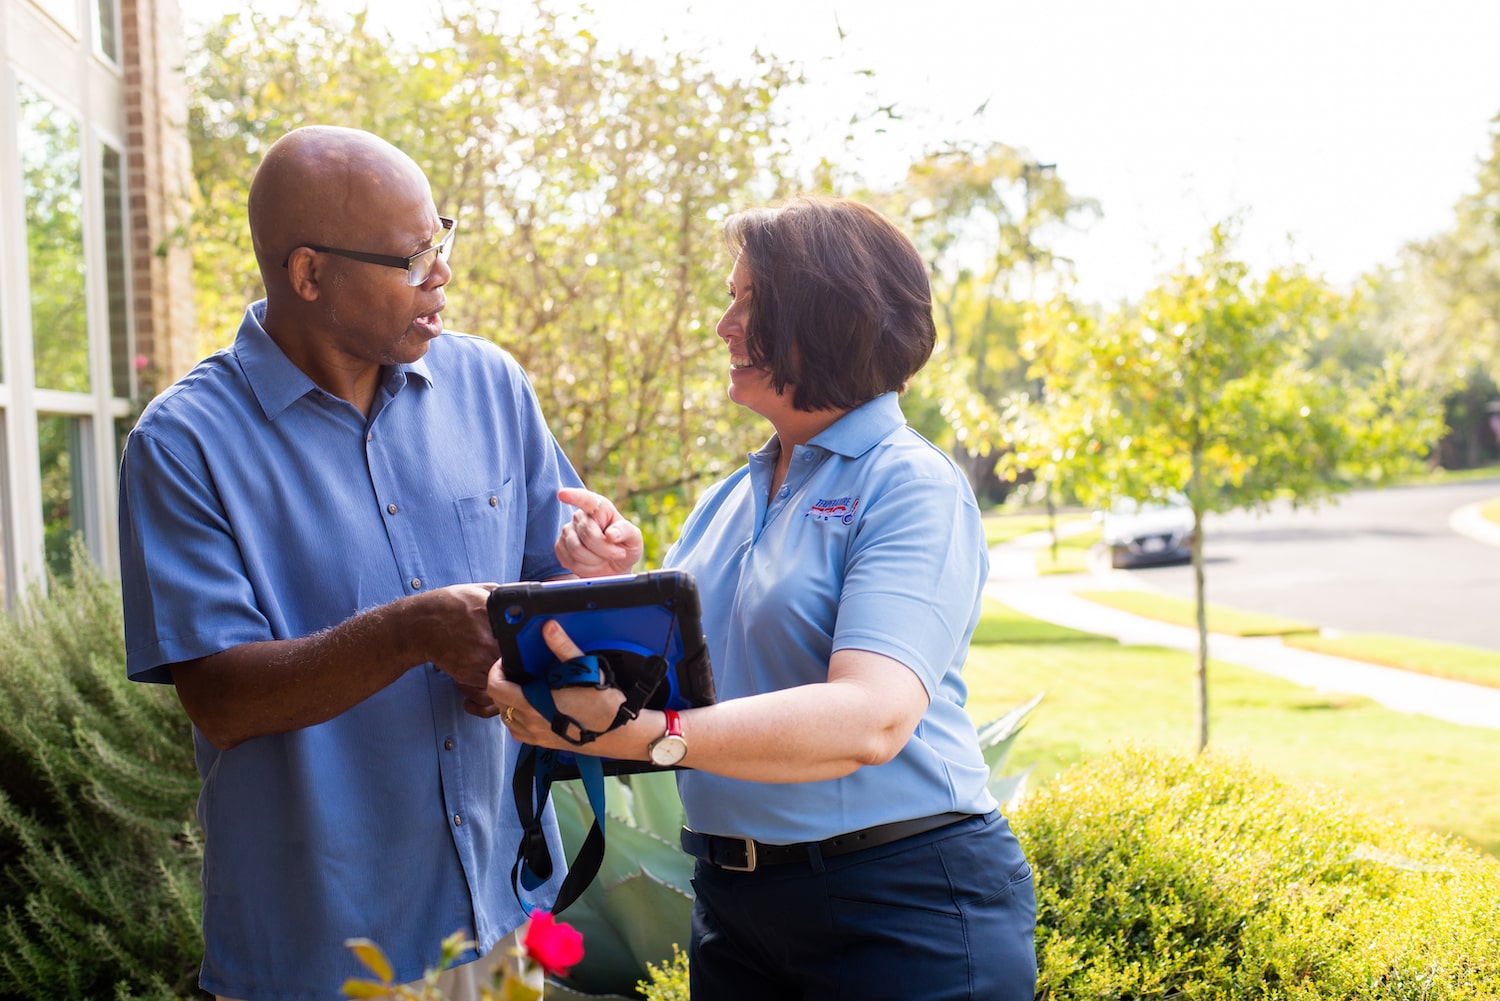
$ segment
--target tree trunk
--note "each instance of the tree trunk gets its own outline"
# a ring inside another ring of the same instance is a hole
[[[1197,749],[1200,754],[1207,748],[1209,734],[1207,673],[1208,653],[1208,632],[1206,622],[1206,600],[1203,552],[1204,542],[1203,519],[1203,506],[1201,500],[1201,471],[1197,455],[1193,456],[1191,498],[1194,526],[1192,548],[1197,626],[1199,639],[1195,670],[1197,741]]]

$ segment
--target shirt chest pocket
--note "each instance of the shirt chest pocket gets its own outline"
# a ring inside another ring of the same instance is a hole
[[[472,582],[508,582],[516,579],[520,571],[526,514],[518,505],[515,481],[513,477],[499,486],[482,493],[456,500],[454,505],[460,527]]]

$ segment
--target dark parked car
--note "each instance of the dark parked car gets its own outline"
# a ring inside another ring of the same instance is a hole
[[[1111,566],[1116,569],[1187,561],[1191,559],[1193,540],[1193,514],[1185,496],[1173,493],[1163,499],[1141,502],[1128,498],[1117,499],[1102,515],[1103,542],[1109,553]]]

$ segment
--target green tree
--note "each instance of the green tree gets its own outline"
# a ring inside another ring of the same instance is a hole
[[[1303,505],[1372,482],[1420,460],[1440,424],[1432,397],[1400,379],[1398,358],[1362,371],[1311,360],[1312,350],[1342,316],[1347,303],[1324,283],[1297,270],[1277,270],[1259,279],[1233,255],[1230,228],[1218,225],[1196,266],[1180,268],[1139,302],[1097,320],[1063,299],[1035,312],[1028,326],[1026,349],[1042,394],[1015,398],[1008,413],[1013,469],[1029,469],[1049,480],[1064,481],[1085,502],[1100,503],[1114,497],[1159,498],[1173,490],[1187,495],[1196,521],[1193,554],[1199,644],[1196,675],[1198,747],[1208,742],[1203,518],[1206,512],[1265,507],[1278,498]]]
[[[932,364],[914,384],[918,399],[932,402],[942,421],[924,429],[967,458],[971,480],[979,491],[990,481],[1003,438],[998,412],[1002,400],[1026,386],[1026,363],[1018,350],[1026,302],[1036,296],[1039,283],[1056,284],[1062,261],[1047,247],[1051,236],[1061,228],[1098,212],[1096,202],[1071,195],[1053,164],[1041,164],[1028,151],[1000,143],[982,147],[960,146],[926,155],[913,164],[897,190],[869,196],[899,220],[928,260],[940,343]]]
[[[1457,205],[1453,230],[1407,248],[1408,268],[1416,273],[1424,288],[1426,301],[1437,307],[1438,324],[1423,330],[1419,324],[1412,324],[1430,342],[1448,346],[1448,356],[1480,357],[1488,367],[1491,379],[1500,382],[1500,118],[1496,118],[1488,158],[1481,164],[1475,189],[1464,196]]]
[[[307,0],[293,16],[275,19],[252,13],[226,18],[192,45],[192,135],[201,204],[194,233],[200,301],[221,343],[232,334],[244,304],[260,294],[245,223],[244,194],[265,145],[293,126],[316,122],[362,127],[392,140],[428,171],[439,207],[458,218],[449,324],[491,338],[512,352],[528,371],[559,440],[590,485],[612,496],[646,528],[653,557],[673,535],[693,489],[739,462],[759,431],[724,400],[726,358],[712,330],[720,309],[715,300],[730,266],[718,229],[728,212],[789,193],[776,99],[795,78],[769,60],[744,79],[726,79],[692,56],[649,57],[603,49],[580,14],[564,16],[540,2],[519,18],[474,0],[456,3],[424,39],[391,39],[358,17],[346,22]]]
[[[1394,263],[1375,270],[1363,279],[1355,336],[1382,349],[1402,352],[1405,377],[1444,395],[1452,429],[1442,444],[1441,462],[1473,465],[1481,459],[1479,445],[1494,441],[1483,418],[1484,407],[1495,399],[1492,387],[1500,380],[1500,121],[1497,117],[1488,155],[1480,165],[1474,188],[1457,201],[1452,228],[1431,238],[1406,245]]]

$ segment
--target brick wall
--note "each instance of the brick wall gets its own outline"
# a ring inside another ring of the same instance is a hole
[[[183,71],[183,41],[178,0],[121,0],[122,49],[125,77],[128,212],[137,352],[153,362],[146,373],[153,389],[163,389],[196,362],[191,250],[187,237],[191,208],[191,158],[187,134],[187,86]]]

